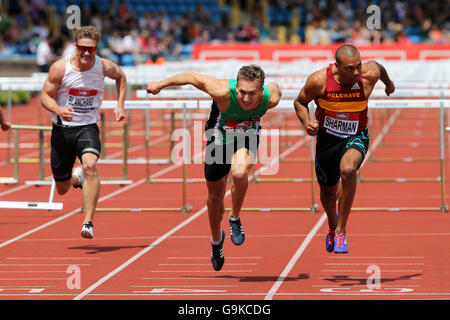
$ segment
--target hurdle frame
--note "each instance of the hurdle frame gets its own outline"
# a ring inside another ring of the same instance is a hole
[[[14,174],[18,182],[19,166],[19,134],[20,130],[39,130],[39,161],[40,165],[39,174],[43,181],[44,170],[43,165],[44,165],[43,144],[43,130],[51,130],[51,127],[47,126],[27,125],[20,125],[14,124],[10,126],[14,132]],[[52,185],[51,186],[48,202],[22,201],[0,201],[0,208],[11,209],[30,209],[53,210],[63,210],[63,203],[53,202],[54,196],[55,186],[55,182],[53,179],[50,181],[45,181]]]
[[[440,144],[441,148],[441,175],[438,179],[430,178],[426,179],[418,178],[410,178],[410,181],[400,178],[388,178],[380,179],[379,182],[407,182],[414,181],[441,182],[441,205],[438,207],[412,207],[408,208],[386,207],[366,207],[362,209],[365,211],[377,211],[381,210],[385,211],[430,210],[437,210],[444,212],[448,212],[448,206],[445,202],[445,184],[444,167],[443,145],[445,136],[443,134],[443,109],[448,107],[448,101],[441,99],[432,100],[422,99],[414,100],[369,100],[369,108],[399,108],[408,106],[410,108],[422,108],[425,106],[431,108],[441,108],[441,124],[440,135],[442,140]],[[318,207],[313,201],[313,205],[309,208],[276,208],[276,210],[271,208],[242,208],[242,211],[256,211],[260,212],[281,211],[307,211],[316,212]],[[288,180],[281,178],[253,180],[259,182],[278,182],[294,182],[311,182],[313,195],[314,199],[315,182],[316,180],[314,176],[313,178],[287,178]],[[186,108],[186,104],[192,100],[182,101],[146,101],[150,104],[163,103],[173,108],[178,104]],[[205,108],[206,104],[209,108],[210,101],[197,100],[198,108]],[[133,103],[137,108],[143,108],[144,101],[134,101],[127,104],[131,108]],[[358,182],[376,182],[375,178],[360,178]],[[180,182],[185,186],[188,180],[183,173],[183,178],[172,182]],[[289,101],[280,101],[281,106],[278,108],[289,108]],[[314,155],[312,150],[311,154],[312,174],[315,175],[314,164]],[[168,182],[170,181],[154,179],[152,182]],[[353,207],[352,211],[361,211],[361,208]],[[165,208],[156,208],[151,211],[161,211]],[[183,189],[183,199],[185,196],[185,189]],[[119,212],[121,208],[114,208]],[[134,208],[133,211],[138,211],[138,208]]]

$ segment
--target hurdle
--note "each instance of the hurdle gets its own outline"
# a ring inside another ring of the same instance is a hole
[[[433,89],[438,88],[429,83],[422,83],[415,81],[410,81],[407,85],[406,81],[403,86],[401,85],[397,85],[397,92],[401,89],[405,88],[406,89],[416,88],[419,90],[424,89],[428,90],[430,88]],[[405,158],[401,161],[406,162],[411,162],[413,161],[424,162],[427,160],[417,158],[410,161],[410,159]],[[384,159],[374,158],[373,162],[374,161],[396,161],[399,159],[392,158],[390,159],[386,158]],[[166,182],[162,179],[156,179],[152,181],[149,173],[145,176],[152,182]],[[151,162],[147,153],[146,159],[142,160],[141,163],[147,164]],[[360,182],[377,182],[375,181],[369,181],[372,179],[370,178],[363,177]],[[296,87],[300,86],[298,79],[302,77],[297,77],[294,82]],[[300,178],[289,178],[293,180],[292,182],[302,182]],[[259,209],[259,211],[265,212],[270,211],[271,208],[263,208],[263,210]],[[183,178],[178,179],[172,179],[173,182],[182,182]],[[129,208],[130,210],[143,209],[147,209],[145,208]],[[132,159],[128,159],[127,163],[132,163]],[[195,180],[185,179],[185,181],[190,182]],[[136,79],[136,83],[143,84],[138,82],[140,80]],[[312,178],[311,181],[303,181],[306,182],[312,182],[313,180]],[[214,70],[214,67],[211,67],[211,71]],[[445,181],[443,179],[437,180],[438,181]],[[308,161],[310,159],[304,159],[304,161]],[[395,182],[402,182],[400,177],[400,180]],[[169,178],[165,181],[169,183]],[[408,182],[413,180],[403,181],[404,182]],[[429,88],[423,88],[427,85]],[[397,178],[388,178],[391,179],[399,179]],[[257,209],[259,208],[248,208],[251,209]],[[247,210],[243,207],[243,211]],[[394,207],[392,211],[396,211]],[[148,73],[143,75],[148,76]],[[285,160],[288,161],[295,161],[293,160]],[[376,91],[379,86],[377,85]],[[159,77],[163,77],[160,74]],[[282,209],[281,207],[276,209]],[[299,69],[297,68],[291,68],[294,69]],[[133,163],[138,163],[137,161]],[[295,211],[300,211],[299,209]],[[419,209],[423,209],[422,207]],[[147,82],[147,80],[144,81]]]
[[[183,109],[183,135],[186,131],[186,109],[195,109],[199,106],[197,101],[184,101],[180,103],[179,101],[133,101],[127,100],[125,103],[125,109],[139,109],[144,110],[146,122],[145,129],[145,139],[146,159],[140,163],[145,163],[146,167],[146,183],[173,182],[181,182],[182,186],[182,206],[179,208],[169,207],[171,208],[162,207],[164,208],[97,208],[96,211],[103,212],[119,212],[123,211],[130,212],[161,212],[176,211],[184,213],[190,212],[192,209],[192,205],[188,204],[186,200],[186,183],[200,181],[196,179],[191,180],[186,178],[186,154],[183,155],[182,166],[183,177],[181,180],[177,179],[165,179],[151,178],[150,170],[149,147],[149,118],[148,109]],[[110,109],[115,107],[115,101],[104,100],[101,108]],[[169,160],[163,161],[166,159],[157,159],[158,163],[169,163]],[[184,135],[183,140],[183,150],[186,150],[186,138]],[[130,163],[127,160],[126,163]]]
[[[19,155],[20,143],[20,130],[38,130],[39,144],[38,142],[39,153],[39,157],[37,160],[32,162],[39,162],[39,180],[35,182],[41,181],[45,184],[51,184],[51,181],[44,181],[44,131],[53,129],[51,126],[29,125],[24,125],[14,124],[10,126],[13,130],[14,140],[14,155],[12,160],[14,167],[14,179],[17,183],[19,179],[19,167],[20,159]]]
[[[369,101],[369,107],[374,108],[408,108],[410,109],[428,107],[427,108],[439,109],[439,138],[440,154],[439,158],[421,157],[423,158],[397,158],[393,157],[389,158],[374,158],[375,161],[381,161],[388,162],[392,161],[411,162],[426,162],[439,161],[439,166],[440,176],[428,178],[426,177],[422,178],[414,177],[410,178],[400,177],[393,178],[389,177],[372,177],[366,178],[360,175],[358,175],[358,183],[369,182],[381,183],[392,182],[400,183],[417,182],[423,183],[432,182],[436,182],[440,183],[440,206],[428,207],[354,207],[351,211],[389,211],[393,212],[402,211],[433,211],[448,212],[448,205],[445,200],[445,124],[445,108],[450,108],[450,104],[448,100],[444,99],[443,95],[448,94],[448,90],[446,91],[442,90],[440,99],[428,100],[389,100],[383,101],[379,100]]]
[[[52,210],[63,210],[63,203],[53,202],[55,186],[54,179],[51,183],[50,193],[48,202],[13,201],[0,201],[0,208],[7,209],[27,209]]]
[[[12,161],[14,165],[14,177],[4,178],[4,182],[0,180],[0,182],[4,183],[8,180],[10,184],[14,183],[18,183],[19,179],[19,163],[39,163],[39,180],[26,180],[24,184],[37,186],[46,185],[52,185],[54,181],[50,180],[46,180],[44,177],[44,136],[43,131],[52,129],[52,126],[26,125],[22,125],[14,124],[10,127],[14,130],[14,155]],[[39,159],[21,159],[19,156],[19,142],[20,130],[39,130]],[[119,179],[102,179],[99,183],[108,185],[113,184],[124,185],[133,183],[132,181],[126,179],[126,171],[124,171],[124,179],[117,178]],[[126,167],[123,169],[126,170]]]
[[[444,190],[445,178],[443,174],[443,163],[444,159],[441,155],[441,176],[437,178],[374,178],[360,177],[359,182],[440,182],[442,187],[441,198],[441,206],[437,207],[425,207],[399,208],[394,207],[370,208],[364,208],[361,210],[385,210],[391,208],[390,211],[407,210],[439,210],[443,212],[447,212],[447,205],[445,202],[445,197]],[[374,109],[381,108],[391,109],[398,108],[448,108],[448,101],[441,99],[429,100],[419,99],[413,100],[373,100],[369,101],[369,107]],[[192,103],[192,101],[172,101],[142,101],[138,102],[134,101],[135,106],[142,108],[147,102],[155,107],[155,103],[163,103],[166,107],[175,108],[180,107],[186,103]],[[260,179],[259,182],[308,182],[315,183],[315,178],[280,178],[270,179]],[[192,182],[195,180],[189,180],[184,177],[180,179],[156,179],[151,182],[179,182],[186,183],[186,181]],[[314,211],[315,206],[308,208],[276,208],[277,211]],[[265,212],[270,211],[270,208],[243,208],[242,211],[254,211]],[[280,108],[291,108],[290,101],[280,101]],[[201,108],[209,107],[209,101],[198,101],[198,107]],[[417,159],[417,161],[430,161],[434,159]],[[411,162],[411,159],[405,159],[404,162]],[[157,208],[153,211],[161,211],[161,209]],[[354,208],[355,212],[362,209]],[[136,207],[133,211],[139,211]],[[385,159],[388,160],[396,160],[394,159]],[[126,210],[131,210],[131,207]],[[313,158],[313,154],[310,156]],[[253,181],[259,181],[255,179]]]
[[[19,134],[20,130],[39,130],[39,175],[42,181],[44,174],[44,170],[43,166],[44,164],[43,157],[44,159],[43,150],[43,130],[51,130],[51,127],[46,126],[24,125],[18,125],[14,124],[10,126],[14,131],[14,179],[17,184],[19,173]],[[52,178],[52,181],[47,181],[51,186],[49,198],[47,202],[11,201],[0,201],[0,208],[13,209],[30,209],[53,210],[62,210],[63,204],[61,203],[53,202],[54,196],[55,186],[55,182]]]

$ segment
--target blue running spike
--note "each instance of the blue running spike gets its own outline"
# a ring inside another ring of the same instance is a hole
[[[212,251],[211,260],[214,270],[219,271],[220,271],[225,261],[225,259],[223,253],[223,244],[225,236],[225,232],[221,229],[221,239],[220,243],[216,245],[212,243]]]
[[[229,218],[230,229],[231,233],[230,232],[231,239],[234,245],[240,245],[244,242],[245,238],[244,230],[239,217],[238,219],[233,221]]]
[[[334,253],[348,253],[348,247],[346,239],[346,237],[343,233],[337,232],[334,241]]]

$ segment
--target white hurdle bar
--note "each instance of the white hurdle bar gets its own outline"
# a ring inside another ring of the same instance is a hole
[[[399,99],[377,100],[373,99],[368,101],[368,107],[374,109],[396,109],[400,108],[419,109],[440,109],[440,146],[441,154],[440,158],[441,176],[436,181],[440,182],[441,186],[441,207],[430,207],[429,210],[439,210],[442,212],[448,212],[448,206],[445,202],[445,197],[444,152],[444,113],[445,108],[450,108],[450,100],[443,98],[443,94],[441,91],[441,99],[412,99],[414,100]],[[125,101],[125,109],[159,109],[164,106],[167,109],[184,109],[184,115],[187,109],[209,109],[211,106],[211,99],[207,100],[165,100],[147,100]],[[274,110],[286,109],[293,110],[293,102],[290,100],[281,100],[277,107]],[[116,105],[116,101],[103,101],[102,108],[109,109],[113,109]],[[402,208],[402,210],[414,210],[414,208]],[[185,177],[183,177],[183,187],[185,184]],[[374,207],[369,210],[380,210]],[[314,107],[314,103],[311,102],[311,107]]]
[[[0,208],[9,209],[30,209],[51,210],[63,210],[63,203],[53,202],[55,187],[55,182],[53,179],[51,183],[51,188],[48,202],[14,201],[0,201]]]
[[[163,108],[168,109],[210,109],[212,100],[207,100],[164,100],[166,101],[158,100],[129,100],[125,101],[125,109],[139,109],[143,110],[148,109],[159,109]],[[368,108],[379,109],[414,108],[440,108],[441,106],[445,108],[450,108],[450,99],[433,99],[395,100],[383,99],[377,100],[373,99],[368,102]],[[274,110],[275,111],[281,109],[289,109],[293,110],[293,101],[289,100],[281,100]],[[106,109],[114,109],[118,102],[114,100],[104,100],[102,104],[101,108]]]
[[[156,95],[149,94],[144,90],[137,90],[135,95],[139,98],[147,98],[152,101],[156,99],[211,99],[211,97],[206,93],[196,89],[175,89],[173,90],[164,90]],[[393,98],[405,98],[428,97],[426,98],[434,97],[438,98],[450,96],[450,89],[440,89],[436,88],[432,89],[425,89],[421,88],[415,89],[398,89],[388,97]],[[289,99],[296,99],[300,90],[287,89],[282,91],[282,100]],[[381,88],[375,88],[371,95],[371,98],[387,98],[384,89],[380,87]]]

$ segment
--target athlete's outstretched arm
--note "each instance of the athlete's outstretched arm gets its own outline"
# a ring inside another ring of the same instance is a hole
[[[120,121],[125,118],[126,114],[124,106],[127,90],[127,83],[126,76],[122,69],[115,63],[110,60],[106,59],[102,59],[104,75],[116,81],[116,87],[118,95],[118,103],[114,111],[116,119],[116,121]]]
[[[154,95],[158,94],[161,90],[167,87],[174,86],[181,86],[189,84],[206,93],[210,95],[214,99],[218,98],[222,98],[228,95],[228,80],[221,79],[217,79],[206,75],[200,74],[193,72],[182,72],[162,80],[149,83],[147,86],[147,92]]]
[[[308,104],[317,96],[321,96],[321,91],[325,82],[323,76],[322,71],[317,71],[310,75],[307,80],[304,86],[297,97],[294,101],[294,106],[297,116],[303,125],[305,129],[309,135],[313,136],[317,135],[319,129],[319,125],[317,120],[311,120],[310,118]]]
[[[56,101],[55,97],[60,87],[62,79],[64,75],[65,69],[65,64],[64,59],[61,59],[52,64],[50,68],[47,79],[44,83],[40,96],[41,104],[44,108],[54,114],[60,116],[63,120],[67,121],[71,121],[73,114],[73,108],[69,106],[59,106]]]

